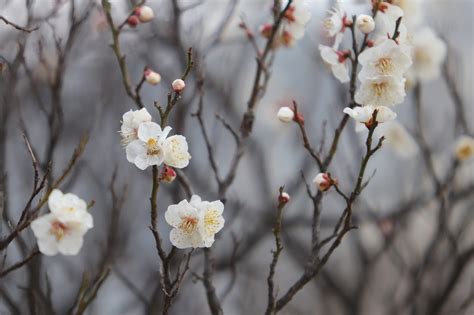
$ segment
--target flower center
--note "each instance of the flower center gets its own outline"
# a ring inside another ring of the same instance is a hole
[[[158,144],[157,140],[153,138],[150,138],[147,142],[147,154],[150,155],[160,155],[162,152],[161,148]]]
[[[217,228],[219,223],[219,216],[217,211],[212,209],[208,211],[207,212],[204,217],[204,223],[206,231],[209,234],[214,234],[217,232]]]
[[[65,224],[59,221],[55,221],[51,223],[51,227],[49,231],[51,233],[50,234],[54,235],[57,241],[60,241],[68,231],[68,226]]]
[[[470,146],[462,146],[459,151],[459,155],[465,158],[469,157],[474,153],[472,147]]]
[[[197,227],[198,219],[194,217],[188,217],[183,217],[180,226],[179,224],[179,229],[180,229],[189,234],[193,233]]]
[[[381,74],[388,74],[393,71],[393,66],[392,59],[389,57],[385,57],[381,58],[377,61],[375,66]]]
[[[385,92],[387,88],[387,84],[386,82],[383,82],[379,83],[373,83],[372,86],[375,93],[378,97],[382,96]]]

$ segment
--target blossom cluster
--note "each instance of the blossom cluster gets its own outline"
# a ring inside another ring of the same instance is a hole
[[[303,0],[294,0],[289,6],[282,18],[280,27],[276,30],[276,34],[274,36],[274,46],[281,46],[292,47],[299,39],[303,38],[306,24],[311,20],[311,12]],[[261,35],[267,38],[271,37],[273,32],[273,23],[265,23],[260,28]]]
[[[154,165],[158,166],[164,163],[165,165],[176,168],[185,168],[189,163],[191,156],[188,152],[188,145],[185,137],[181,135],[168,136],[172,128],[168,126],[162,129],[160,125],[152,121],[152,117],[146,109],[143,108],[139,110],[131,110],[123,114],[121,130],[122,142],[126,149],[127,160],[131,163],[135,164],[139,169],[144,170],[148,167]]]
[[[44,215],[34,220],[31,224],[32,231],[37,239],[38,246],[41,253],[48,256],[52,256],[60,253],[64,255],[77,255],[83,244],[83,238],[86,232],[93,227],[93,217],[87,210],[87,203],[72,193],[63,194],[60,190],[56,189],[49,194],[48,203],[50,213]]]
[[[176,247],[181,249],[186,248],[192,248],[211,247],[215,240],[215,234],[219,232],[223,227],[225,221],[222,215],[224,208],[223,203],[219,200],[210,202],[201,200],[200,196],[193,195],[190,201],[184,200],[174,205],[170,205],[165,213],[165,221],[174,228],[170,231],[170,239],[172,244]]]

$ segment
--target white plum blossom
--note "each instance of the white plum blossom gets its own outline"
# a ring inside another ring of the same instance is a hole
[[[431,28],[425,27],[415,32],[412,37],[413,53],[413,65],[412,69],[417,79],[422,82],[426,82],[435,79],[439,77],[442,64],[446,58],[447,50],[446,44],[439,38]]]
[[[191,156],[188,152],[188,145],[185,137],[181,135],[174,135],[165,139],[162,144],[162,147],[164,151],[164,162],[165,164],[175,168],[183,168],[188,166]]]
[[[330,68],[333,74],[341,83],[345,83],[350,81],[349,70],[348,65],[346,61],[350,55],[350,51],[338,51],[333,48],[323,45],[319,45],[319,49],[323,60]]]
[[[348,19],[347,15],[342,5],[342,1],[338,0],[333,8],[329,12],[329,16],[324,21],[323,26],[326,32],[329,37],[335,37],[335,41],[333,46],[336,50],[343,38],[343,34],[347,25],[349,25],[352,23],[351,19]]]
[[[457,140],[455,150],[455,154],[457,159],[461,161],[466,161],[474,157],[474,138],[472,137],[463,135]]]
[[[397,117],[397,114],[387,107],[383,106],[377,107],[369,105],[365,106],[359,106],[352,109],[347,107],[342,111],[358,122],[364,125],[369,128],[373,122],[372,120],[374,111],[377,110],[376,122],[380,123],[384,123],[393,120]]]
[[[295,115],[293,110],[291,108],[287,107],[281,107],[278,111],[277,116],[280,121],[284,123],[288,123],[292,121],[293,120]]]
[[[152,165],[159,165],[163,163],[165,159],[165,153],[163,147],[163,143],[172,128],[166,126],[163,131],[160,126],[153,122],[145,122],[140,124],[137,133],[138,139],[131,142],[127,145],[126,150],[127,160],[136,165],[139,169],[143,170]]]
[[[120,133],[122,137],[122,144],[127,145],[132,141],[138,139],[137,134],[139,125],[144,122],[151,122],[152,117],[149,113],[146,108],[143,108],[139,110],[131,110],[125,113],[122,118],[122,123]]]
[[[379,137],[385,136],[384,144],[390,148],[398,155],[403,158],[408,158],[412,157],[418,153],[419,148],[415,140],[402,124],[394,120],[382,124],[376,128],[375,133]]]
[[[410,28],[416,26],[420,23],[422,19],[421,0],[392,0],[392,5],[397,6],[403,10],[404,14],[403,20]]]
[[[384,2],[379,5],[379,12],[375,18],[376,29],[376,33],[374,37],[376,45],[388,38],[393,36],[396,28],[396,24],[398,19],[402,16],[402,20],[400,24],[398,29],[399,35],[397,38],[397,42],[400,44],[406,44],[408,37],[408,31],[405,25],[403,20],[404,12],[400,7]]]
[[[362,83],[355,95],[355,100],[358,104],[365,105],[387,106],[391,106],[402,103],[406,94],[405,89],[405,80],[406,79],[388,75],[381,75],[379,76],[365,79]]]
[[[295,41],[301,39],[304,35],[305,28],[306,24],[310,21],[311,17],[311,13],[309,9],[303,0],[294,0],[289,7],[285,13],[284,18],[282,22],[282,26],[283,32],[282,41],[285,46],[293,46]]]
[[[390,39],[386,39],[380,44],[374,47],[367,49],[360,54],[358,59],[363,68],[358,75],[359,80],[363,81],[364,79],[374,77],[380,75],[388,75],[402,77],[404,73],[408,70],[412,63],[410,56],[405,52],[403,48],[394,41]]]
[[[146,23],[150,21],[154,18],[154,13],[151,7],[147,6],[139,6],[141,7],[136,8],[134,12],[134,13],[142,23]]]
[[[356,26],[362,33],[367,34],[372,32],[375,28],[375,22],[371,16],[362,14],[362,15],[357,16],[356,21]]]
[[[48,199],[48,205],[51,212],[36,219],[30,224],[37,241],[40,252],[48,256],[52,256],[58,253],[65,255],[77,255],[83,244],[83,238],[86,232],[93,227],[93,218],[87,210],[87,206],[86,202],[75,195],[70,193],[64,194],[59,190],[55,189],[51,193]]]
[[[174,228],[170,231],[170,241],[176,247],[181,249],[190,248],[211,247],[215,239],[215,235],[223,228],[225,221],[222,215],[224,208],[222,201],[216,201],[210,202],[201,200],[200,196],[193,195],[190,201],[184,200],[175,205],[170,205],[165,213],[165,221]]]

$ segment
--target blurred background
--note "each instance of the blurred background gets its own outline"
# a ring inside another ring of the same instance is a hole
[[[141,171],[127,161],[118,131],[123,113],[136,107],[125,93],[116,57],[111,48],[111,35],[99,1],[76,0],[74,12],[69,0],[0,0],[0,14],[17,24],[40,29],[26,34],[0,22],[1,99],[0,162],[3,177],[0,235],[5,235],[18,219],[31,191],[34,171],[21,134],[27,135],[44,172],[52,159],[52,177],[60,175],[83,135],[90,135],[86,150],[61,188],[96,204],[91,210],[96,226],[85,236],[85,244],[78,256],[36,257],[33,263],[0,279],[0,315],[13,313],[64,314],[72,307],[84,272],[96,276],[104,259],[111,264],[111,272],[87,314],[159,314],[161,309],[160,264],[149,228],[149,196],[151,188],[151,171]],[[473,314],[474,274],[474,189],[473,161],[462,164],[449,184],[449,200],[445,216],[440,215],[438,198],[417,144],[410,155],[398,154],[396,146],[386,145],[370,162],[366,176],[375,175],[354,206],[354,222],[359,228],[349,233],[319,275],[304,288],[281,313],[292,314]],[[266,93],[258,104],[253,132],[235,180],[228,192],[224,214],[226,224],[213,247],[215,263],[214,283],[225,314],[263,314],[267,301],[267,276],[274,246],[272,231],[279,187],[283,185],[292,197],[283,216],[283,250],[275,278],[278,293],[284,293],[301,275],[309,255],[312,209],[300,171],[311,181],[319,170],[303,147],[297,125],[280,123],[275,115],[279,108],[297,100],[311,142],[317,147],[324,138],[323,153],[328,151],[329,142],[349,100],[349,87],[335,80],[320,59],[318,44],[329,44],[321,25],[334,1],[306,0],[313,14],[303,39],[291,48],[277,49]],[[145,65],[160,73],[163,81],[157,86],[144,85],[141,97],[156,121],[159,116],[152,102],[165,104],[171,82],[184,72],[187,48],[193,47],[195,62],[182,99],[168,121],[174,133],[186,135],[192,157],[189,167],[183,170],[195,192],[207,200],[217,200],[217,189],[200,126],[192,113],[197,112],[199,99],[198,81],[203,80],[203,117],[220,169],[226,173],[235,149],[234,140],[214,115],[219,114],[237,130],[251,91],[256,66],[255,52],[240,25],[243,20],[253,32],[261,48],[265,42],[258,34],[259,25],[271,21],[271,0],[150,0],[146,2],[155,12],[154,21],[132,28],[125,27],[119,39],[134,85],[140,81]],[[473,65],[474,0],[427,0],[419,2],[424,24],[429,26],[445,41],[449,52],[440,77],[422,85],[423,127],[437,172],[441,178],[449,178],[455,141],[461,134],[473,134]],[[365,137],[355,132],[352,120],[344,131],[331,170],[346,191],[356,179]],[[172,307],[171,314],[209,314],[203,283],[192,274],[203,272],[203,255],[196,250],[191,261],[191,268]],[[345,206],[339,195],[329,192],[323,202],[321,234],[330,235]],[[9,265],[27,255],[36,243],[32,232],[28,229],[1,254],[0,266]],[[167,237],[170,228],[161,218],[168,205],[186,198],[178,183],[164,186],[159,195],[160,228],[170,249]],[[415,143],[417,130],[412,90],[408,88],[405,102],[397,107],[398,119]],[[121,23],[134,5],[133,1],[111,0],[114,22]],[[370,1],[344,1],[348,14],[370,13]],[[116,193],[125,200],[119,210],[109,189],[115,172]],[[467,127],[460,127],[456,109],[460,102]],[[110,250],[111,225],[115,225],[113,236],[114,250]],[[439,231],[441,217],[447,227]]]

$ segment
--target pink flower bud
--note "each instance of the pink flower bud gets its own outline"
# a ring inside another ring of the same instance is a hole
[[[144,70],[144,75],[146,82],[152,85],[156,85],[161,81],[161,77],[160,74],[148,68]]]
[[[331,178],[328,173],[320,173],[314,178],[313,182],[320,191],[325,191],[329,189],[332,185],[336,184],[336,181]]]
[[[133,15],[131,15],[127,20],[127,24],[131,27],[136,27],[140,22],[139,18],[137,16]]]
[[[162,168],[159,179],[164,182],[167,183],[172,183],[176,177],[176,173],[174,169],[166,165]]]
[[[178,93],[185,89],[185,82],[181,79],[177,79],[172,82],[172,87],[174,91]]]
[[[134,15],[137,16],[140,21],[140,22],[145,23],[151,21],[154,17],[154,13],[152,9],[148,6],[142,6],[137,8],[136,8],[134,12]]]
[[[279,194],[278,200],[280,204],[284,204],[288,203],[290,199],[290,195],[286,192],[282,192],[280,196]]]
[[[266,38],[269,38],[271,35],[273,27],[273,25],[269,23],[268,23],[261,25],[259,30],[261,35]]]

